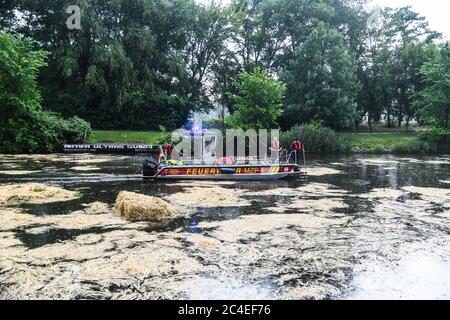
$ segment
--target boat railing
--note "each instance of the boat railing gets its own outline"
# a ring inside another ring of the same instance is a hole
[[[293,163],[298,164],[300,159],[298,159],[299,154],[294,150],[290,152],[286,149],[282,149],[279,154],[278,158],[274,159],[274,158],[266,155],[263,157],[254,157],[250,156],[240,157],[233,157],[235,161],[234,162],[235,165],[256,165],[261,164],[265,165],[272,164],[289,164]],[[217,165],[217,159],[213,158],[200,159],[192,157],[191,158],[183,157],[180,160],[186,165]],[[303,158],[304,166],[306,167],[305,149],[303,147]]]
[[[279,159],[280,163],[288,163],[288,150],[284,149],[280,152],[280,154]],[[284,160],[283,162],[283,158],[284,156]]]
[[[294,150],[292,150],[286,158],[286,162],[283,162],[287,164],[290,163],[294,163],[298,164],[300,159],[298,159],[299,153]],[[306,169],[306,155],[305,148],[302,149],[303,163],[303,165]],[[280,161],[282,161],[282,159],[280,156]],[[287,154],[287,149],[286,151],[286,156]]]
[[[286,164],[293,163],[298,163],[297,160],[297,155],[295,151],[291,151],[289,154],[288,151],[289,150],[283,149],[280,154],[280,163]],[[294,156],[294,162],[291,161]]]
[[[297,160],[297,153],[294,151],[296,150],[292,151],[291,152],[287,160],[287,163],[291,163],[292,156],[294,155],[294,163],[298,163]]]

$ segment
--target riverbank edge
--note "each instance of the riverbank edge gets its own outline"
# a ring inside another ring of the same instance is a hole
[[[336,132],[337,137],[344,142],[345,147],[339,148],[335,151],[313,152],[308,152],[308,146],[306,145],[307,154],[330,154],[337,155],[341,154],[345,155],[350,154],[403,155],[408,154],[419,154],[423,155],[430,154],[437,155],[446,154],[450,154],[450,150],[445,150],[442,152],[434,151],[430,151],[419,138],[419,131],[405,131],[391,132],[381,131],[372,133],[364,132]],[[94,144],[103,142],[122,143],[141,143],[153,145],[163,144],[168,137],[168,133],[153,131],[112,131],[94,130],[91,138],[89,142]]]
[[[305,146],[308,154],[339,155],[361,154],[374,155],[443,155],[450,154],[450,150],[445,149],[438,151],[428,143],[420,139],[419,132],[401,132],[377,132],[371,133],[361,132],[336,132],[337,140],[336,149],[331,148],[321,151],[316,150],[307,144]],[[104,131],[94,130],[93,135],[87,144],[103,144],[101,143],[128,144],[133,143],[149,145],[162,145],[167,142],[170,137],[167,133],[154,131]],[[44,154],[37,152],[31,152],[27,154]],[[52,154],[63,153],[62,151],[57,151]],[[13,153],[3,153],[6,154],[15,154]]]

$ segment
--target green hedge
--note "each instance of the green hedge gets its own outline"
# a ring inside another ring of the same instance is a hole
[[[450,128],[432,128],[427,131],[420,134],[420,140],[427,144],[432,152],[446,153],[450,152]]]
[[[62,133],[64,138],[65,143],[83,144],[88,142],[91,135],[92,131],[90,124],[86,121],[76,116],[75,116],[63,121],[65,121],[66,125]]]
[[[401,142],[395,144],[390,148],[389,152],[395,154],[423,154],[435,152],[427,142],[417,139],[417,140]]]
[[[290,130],[286,132],[282,132],[280,136],[281,142],[284,147],[290,147],[293,141],[297,138],[299,138],[305,147],[305,150],[310,153],[330,153],[347,152],[351,151],[351,145],[342,138],[338,136],[334,130],[324,127],[319,124],[312,123],[311,124],[295,126]]]
[[[1,140],[0,147],[0,152],[5,153],[45,153],[58,151],[61,145],[67,143],[86,143],[89,139],[91,132],[91,128],[89,123],[77,117],[73,117],[66,120],[62,118],[57,114],[44,111],[33,112],[35,113],[22,114],[21,116],[10,118],[7,126],[0,128],[0,136]]]
[[[46,65],[45,60],[48,52],[36,50],[33,41],[14,34],[0,32],[0,153],[21,153],[52,152],[57,151],[60,146],[65,143],[81,143],[87,141],[91,130],[89,124],[80,118],[75,117],[65,120],[57,114],[42,110],[41,102],[41,94],[37,84],[37,78],[39,74],[39,69]]]

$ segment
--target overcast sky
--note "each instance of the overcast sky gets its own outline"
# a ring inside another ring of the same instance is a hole
[[[450,11],[450,0],[372,0],[370,5],[384,7],[382,6],[395,7],[401,7],[409,5],[413,7],[413,10],[426,17],[428,20],[432,29],[437,31],[443,33],[447,39],[450,39],[450,19],[449,15]]]

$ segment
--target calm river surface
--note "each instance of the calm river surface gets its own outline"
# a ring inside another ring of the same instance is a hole
[[[450,156],[416,157],[373,156],[361,155],[309,158],[309,178],[304,184],[296,181],[259,182],[177,182],[165,183],[143,182],[140,173],[143,157],[96,155],[60,155],[13,156],[0,155],[0,185],[38,183],[78,192],[76,199],[46,203],[21,203],[0,207],[0,299],[262,299],[411,299],[450,299]],[[175,220],[163,223],[132,223],[124,221],[115,213],[114,202],[119,192],[123,190],[162,197],[174,205],[180,215]]]

